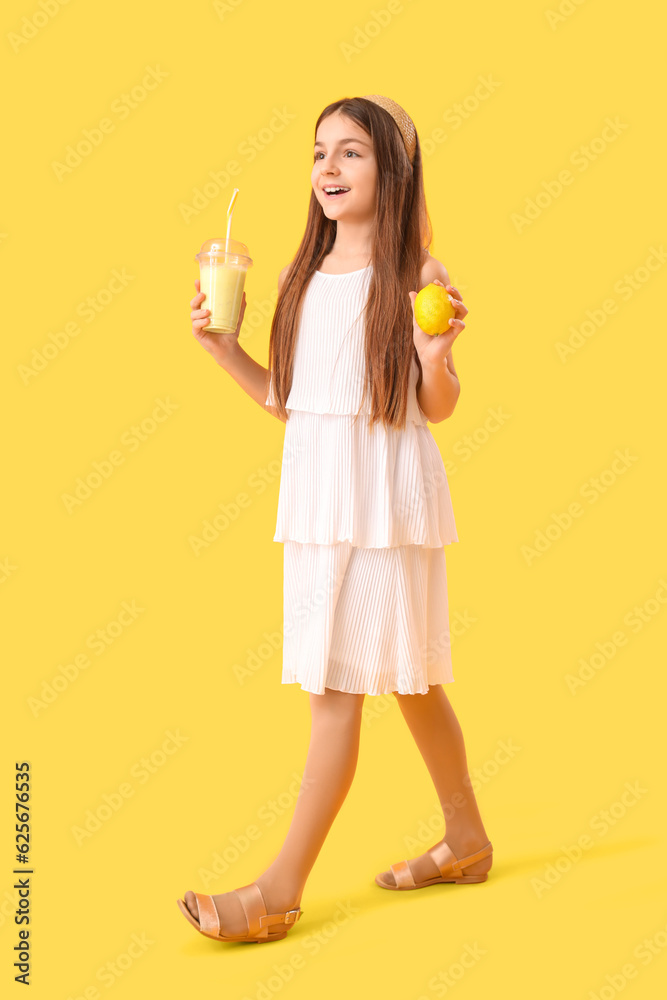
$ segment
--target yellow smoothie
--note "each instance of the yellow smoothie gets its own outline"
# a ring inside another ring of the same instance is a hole
[[[210,322],[203,330],[210,332],[234,333],[238,322],[247,269],[241,266],[225,264],[223,259],[210,258],[201,260],[200,269],[200,290],[206,297],[201,307],[211,310]]]

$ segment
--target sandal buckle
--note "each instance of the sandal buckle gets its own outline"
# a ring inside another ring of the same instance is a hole
[[[290,924],[294,923],[297,919],[299,908],[285,911],[285,923]]]

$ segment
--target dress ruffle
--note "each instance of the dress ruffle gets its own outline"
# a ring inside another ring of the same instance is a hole
[[[361,549],[347,542],[326,546],[288,541],[284,546],[284,637],[282,683],[298,683],[303,690],[322,695],[326,688],[375,695],[396,691],[401,694],[428,694],[429,686],[453,682],[445,554],[444,550],[415,546]]]
[[[342,415],[355,414],[361,405],[363,393],[363,360],[359,357],[349,358],[347,363],[354,366],[344,379],[325,381],[323,370],[314,359],[307,356],[305,346],[295,360],[295,376],[286,403],[286,408],[317,413],[329,413]],[[419,375],[417,361],[413,358],[411,364],[406,414],[406,421],[427,427],[428,419],[419,406],[416,393],[416,387]],[[271,376],[265,405],[276,406],[273,380]],[[367,399],[361,412],[369,413]]]
[[[363,361],[359,337],[346,340],[344,347],[335,348],[332,341],[324,340],[319,355],[314,350],[312,337],[298,340],[294,380],[286,402],[288,417],[286,424],[275,540],[330,544],[346,541],[360,547],[391,547],[414,544],[435,548],[459,541],[444,463],[425,416],[418,403],[416,391],[419,370],[414,357],[411,366],[405,429],[388,427],[380,422],[368,428],[368,400],[355,423],[354,418],[362,400]],[[271,378],[266,404],[275,405],[275,397]],[[345,358],[340,370],[335,367],[335,358]]]
[[[369,433],[363,413],[354,425],[354,414],[317,413],[290,408],[285,432],[275,542],[291,540],[329,545],[347,540],[356,546],[368,548],[401,546],[411,544],[435,548],[459,541],[445,469],[437,444],[428,427],[408,421],[404,429],[387,428],[377,423]]]

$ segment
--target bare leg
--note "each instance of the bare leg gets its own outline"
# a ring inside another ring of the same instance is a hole
[[[446,821],[446,842],[460,860],[483,847],[489,840],[481,818],[469,777],[464,741],[460,725],[442,685],[431,685],[427,694],[400,695],[395,692],[398,704],[432,777]],[[419,880],[439,874],[437,867],[429,854],[423,854],[409,861],[415,879]],[[465,874],[480,874],[490,870],[492,861],[490,857],[465,867]],[[383,879],[394,883],[392,872],[384,872]]]
[[[299,906],[306,881],[333,822],[350,788],[357,765],[364,694],[354,694],[326,688],[323,695],[310,694],[311,720],[311,735],[302,783],[287,836],[278,855],[265,871],[255,880],[261,889],[269,912],[279,912]],[[222,934],[242,933],[247,928],[240,901],[234,892],[213,895],[220,917]],[[193,915],[198,916],[193,892],[187,891],[184,898]]]

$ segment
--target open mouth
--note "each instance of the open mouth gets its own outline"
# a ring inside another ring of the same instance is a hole
[[[331,186],[327,189],[322,188],[326,197],[331,199],[339,197],[346,193],[351,189],[344,187],[335,186]]]

